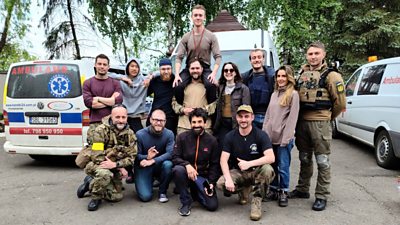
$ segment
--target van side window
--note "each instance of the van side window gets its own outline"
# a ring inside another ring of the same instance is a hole
[[[359,71],[355,72],[347,82],[346,87],[346,96],[353,96],[354,94],[354,93],[358,78],[361,72],[361,70],[357,70]]]
[[[374,66],[367,68],[366,69],[365,73],[364,73],[358,89],[358,95],[377,95],[379,90],[380,84],[386,67],[386,63],[385,65],[380,65]]]

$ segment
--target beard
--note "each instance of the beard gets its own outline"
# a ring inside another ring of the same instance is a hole
[[[197,136],[201,135],[204,131],[204,127],[192,127],[192,129],[195,135]]]
[[[117,128],[117,129],[121,131],[122,130],[125,128],[126,124],[118,123],[113,125]]]
[[[201,78],[201,74],[195,73],[193,74],[191,74],[192,79],[197,81],[198,80]]]

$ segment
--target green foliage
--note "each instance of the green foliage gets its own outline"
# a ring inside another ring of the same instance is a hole
[[[344,67],[345,71],[352,71],[360,65],[366,63],[368,56],[376,55],[380,59],[398,56],[400,55],[400,1],[394,0],[369,1],[367,0],[342,0],[343,5],[343,9],[340,13],[336,22],[333,34],[332,48],[337,58],[344,59],[346,63]]]
[[[29,25],[27,23],[29,17],[27,12],[29,12],[30,2],[29,0],[2,0],[0,4],[0,26],[2,30],[0,30],[0,54],[6,46],[6,44],[14,40],[21,39],[29,29]]]
[[[29,61],[34,60],[37,58],[35,57],[30,55],[27,51],[22,49],[19,45],[14,43],[15,44],[6,44],[4,49],[3,50],[0,54],[0,71],[7,71],[9,67],[12,63],[23,61]]]

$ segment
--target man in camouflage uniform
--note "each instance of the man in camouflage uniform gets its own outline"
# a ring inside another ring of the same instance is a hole
[[[311,209],[318,211],[325,210],[327,199],[330,193],[329,189],[331,177],[329,155],[330,157],[330,145],[332,137],[331,120],[335,119],[346,107],[343,79],[340,74],[329,68],[324,60],[326,54],[324,45],[320,42],[314,42],[309,45],[307,49],[306,57],[308,64],[302,66],[302,72],[297,82],[297,86],[300,97],[300,106],[299,119],[296,129],[296,145],[299,151],[300,167],[300,171],[298,183],[295,190],[290,193],[290,198],[309,198],[310,180],[313,174],[313,163],[312,156],[315,155],[318,171],[317,183],[315,191],[315,201]]]
[[[127,124],[127,110],[123,105],[119,104],[112,107],[111,115],[103,118],[102,123],[95,130],[91,147],[91,152],[90,161],[86,166],[84,170],[93,179],[86,183],[84,188],[80,190],[83,192],[83,196],[85,192],[90,191],[92,198],[88,206],[88,211],[94,211],[98,209],[102,199],[115,202],[122,200],[123,196],[122,191],[122,178],[127,177],[127,171],[123,168],[129,165],[132,165],[137,153],[136,137]]]
[[[275,158],[270,139],[266,133],[252,124],[254,118],[254,114],[250,105],[243,105],[238,108],[236,117],[239,127],[231,131],[225,136],[220,162],[223,175],[217,182],[217,188],[223,190],[225,196],[230,196],[231,193],[237,193],[239,196],[239,203],[243,205],[247,204],[249,195],[252,191],[253,195],[251,206],[250,220],[259,220],[262,215],[261,205],[262,197],[264,198],[263,187],[270,184],[273,180],[275,175],[274,170],[270,164],[274,162]]]

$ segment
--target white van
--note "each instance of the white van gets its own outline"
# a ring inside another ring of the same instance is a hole
[[[268,32],[258,29],[260,30],[241,30],[229,31],[213,32],[217,37],[222,57],[222,62],[220,66],[217,74],[217,78],[219,78],[221,74],[222,66],[225,62],[233,62],[238,66],[240,73],[246,72],[251,69],[251,65],[249,59],[250,51],[256,48],[263,49],[265,58],[265,65],[271,66],[276,70],[280,66],[276,48]],[[178,47],[179,43],[177,44],[171,57],[172,64],[175,65],[175,61]],[[183,58],[181,68],[186,68],[185,60],[187,60]],[[212,56],[211,65],[214,65],[214,60]]]
[[[346,111],[337,117],[333,124],[333,133],[337,132],[346,134],[374,147],[377,164],[382,167],[387,168],[393,168],[399,165],[400,159],[400,57],[396,57],[377,61],[363,65],[350,77],[346,84],[346,90],[347,104]]]
[[[4,89],[3,104],[3,111],[5,126],[5,133],[6,141],[4,145],[4,150],[9,153],[18,154],[28,154],[33,158],[39,159],[41,155],[77,155],[85,144],[87,130],[89,126],[89,111],[84,104],[82,94],[82,87],[84,80],[94,75],[94,64],[93,60],[89,61],[81,60],[53,60],[51,61],[36,61],[15,63],[11,65],[8,72]]]

